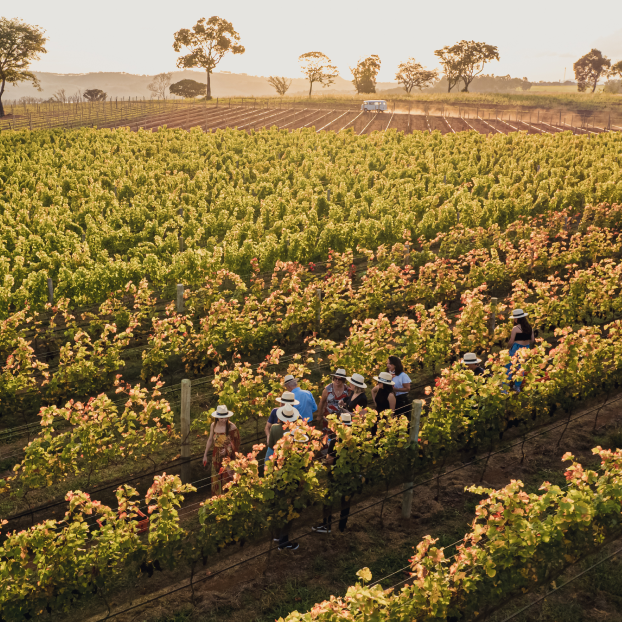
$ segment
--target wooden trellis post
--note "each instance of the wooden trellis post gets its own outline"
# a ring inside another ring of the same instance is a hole
[[[420,424],[420,420],[423,404],[422,400],[414,400],[412,404],[410,430],[409,440],[418,448],[418,439]],[[408,519],[410,517],[412,505],[414,481],[410,481],[403,484],[404,490],[402,505],[402,518]]]

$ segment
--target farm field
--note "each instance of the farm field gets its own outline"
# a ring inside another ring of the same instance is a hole
[[[211,133],[219,129],[234,128],[247,131],[274,128],[292,131],[310,128],[317,132],[350,130],[359,136],[392,129],[408,134],[418,131],[429,132],[438,131],[442,134],[471,131],[487,135],[520,132],[531,134],[550,135],[565,131],[587,136],[612,131],[622,131],[622,122],[615,115],[612,122],[610,113],[580,115],[557,111],[528,112],[485,108],[452,108],[434,109],[429,115],[418,109],[408,113],[402,106],[396,110],[380,113],[337,107],[313,107],[312,101],[307,107],[285,108],[258,108],[246,106],[215,108],[197,106],[144,118],[128,126],[132,129],[156,130],[162,126],[189,130],[196,127]],[[115,127],[115,123],[101,126]]]
[[[394,538],[402,483],[426,478],[478,456],[492,484],[505,484],[514,473],[499,473],[503,459],[489,457],[505,448],[519,465],[527,434],[561,434],[554,452],[527,473],[532,486],[564,449],[599,440],[585,426],[577,433],[573,417],[593,415],[593,429],[616,426],[622,361],[622,206],[622,134],[591,123],[579,128],[571,118],[483,115],[438,116],[388,112],[380,116],[346,109],[197,108],[141,118],[138,127],[2,132],[0,182],[0,460],[0,512],[5,521],[0,549],[0,605],[7,621],[48,612],[105,611],[132,603],[134,589],[154,598],[167,585],[218,570],[238,559],[240,543],[263,556],[286,515],[300,519],[296,529],[308,528],[327,495],[381,503],[384,489],[397,495],[387,510]],[[265,462],[263,427],[287,372],[317,396],[337,366],[372,377],[398,352],[413,380],[411,398],[425,401],[422,412],[394,417],[371,410],[350,428],[332,420],[343,468],[331,471],[313,455],[323,442],[317,425],[299,427],[309,438],[309,447],[283,439],[272,461]],[[586,485],[578,475],[540,501],[563,523],[565,494],[589,506],[589,528],[615,538],[619,525],[619,454],[603,454],[595,476]],[[245,452],[229,465],[239,478],[223,495],[211,495],[213,474],[199,465],[213,407],[224,402],[235,412]],[[483,569],[487,607],[496,604],[488,582],[497,566],[508,578],[505,597],[543,582],[519,577],[498,553],[508,542],[488,531],[490,546],[468,535],[474,556],[459,562]],[[578,534],[571,546],[557,535],[561,526],[544,515],[530,514],[533,524],[545,526],[557,548],[535,545],[535,563],[563,572],[567,565],[550,559],[580,559],[597,545],[573,515],[565,526]],[[514,362],[506,350],[512,308],[524,308],[540,338]],[[387,597],[382,606],[420,615],[411,588]],[[442,583],[445,562],[427,544],[421,554],[433,580]],[[487,378],[464,371],[461,356],[476,351],[486,361]],[[519,489],[510,487],[501,493],[477,492],[509,507],[525,503]],[[429,518],[441,511],[426,492],[416,513]],[[410,518],[401,547],[418,542],[424,534]],[[459,573],[455,580],[463,605],[475,608]],[[320,589],[303,597],[309,606],[326,595]],[[508,521],[507,533],[521,534],[526,526]],[[340,593],[356,580],[350,567]],[[305,565],[300,576],[322,571]],[[351,467],[364,478],[353,482]]]

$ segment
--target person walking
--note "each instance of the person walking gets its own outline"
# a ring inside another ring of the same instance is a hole
[[[515,309],[512,313],[512,317],[514,324],[508,342],[509,353],[512,358],[520,349],[525,348],[529,349],[535,344],[535,334],[527,319],[528,315],[521,309]],[[509,381],[513,380],[511,371],[512,367],[512,362],[506,365]],[[522,384],[522,380],[514,380],[514,390],[518,392]],[[515,365],[515,370],[517,373],[520,369],[520,365]]]
[[[297,407],[300,403],[296,398],[294,394],[290,392],[284,392],[281,397],[276,397],[277,406],[272,409],[264,430],[266,435],[266,443],[268,444],[270,435],[270,431],[273,425],[278,423],[279,421],[277,414],[279,408],[287,404],[290,404]],[[269,448],[265,459],[268,459],[272,455]]]
[[[299,402],[294,399],[290,402],[286,402],[284,406],[276,409],[277,422],[271,425],[268,438],[268,447],[264,461],[270,460],[274,452],[274,446],[284,435],[284,431],[282,423],[291,423],[297,420],[300,416],[299,412],[294,406]],[[289,392],[282,394],[288,399],[294,395]]]
[[[372,396],[378,413],[388,410],[395,412],[396,404],[396,397],[394,391],[394,382],[391,373],[387,372],[381,372],[378,376],[373,378],[378,382],[372,390]]]
[[[328,491],[326,495],[323,510],[323,521],[318,527],[312,527],[313,532],[324,534],[330,534],[332,526],[332,507],[334,492],[334,481],[333,470],[338,458],[336,448],[337,438],[333,433],[328,445],[328,452],[324,461],[328,467]],[[343,533],[346,528],[351,506],[351,499],[352,495],[342,495],[340,501],[340,507],[339,530]],[[340,416],[341,423],[348,426],[352,425],[352,417],[350,413],[342,413]],[[355,376],[359,374],[352,374]]]
[[[408,395],[411,388],[411,379],[404,371],[403,365],[400,359],[396,356],[388,356],[387,369],[392,375],[394,383],[394,391],[396,399],[396,406],[395,410],[396,414],[403,414],[409,410],[410,401]]]
[[[231,475],[226,469],[222,469],[223,460],[227,457],[234,458],[240,446],[240,435],[236,425],[229,420],[234,414],[224,405],[218,405],[215,411],[210,415],[216,420],[212,422],[203,458],[203,466],[207,465],[209,452],[212,447],[212,477],[211,490],[213,495],[222,495],[224,485],[232,479]]]
[[[339,402],[349,397],[351,392],[346,385],[347,375],[345,369],[339,368],[332,375],[332,382],[326,386],[322,394],[319,407],[319,412],[322,419],[322,429],[325,433],[329,432],[327,416],[331,414],[340,414],[340,409]]]
[[[368,405],[368,402],[365,390],[367,386],[364,381],[364,377],[359,374],[355,373],[350,377],[346,378],[350,395],[345,399],[340,401],[339,405],[342,410],[350,413],[354,413],[357,407],[361,409],[362,414],[364,414]]]
[[[315,399],[310,391],[299,388],[297,379],[293,375],[289,374],[284,377],[283,381],[283,385],[286,390],[294,394],[300,405],[299,410],[301,418],[308,422],[313,421],[313,415],[318,409]]]
[[[270,436],[268,444],[269,450],[271,450],[270,457],[273,455],[275,445],[285,434],[283,424],[296,422],[300,417],[298,410],[292,405],[287,403],[276,411],[279,422],[273,425],[270,431]],[[297,550],[300,544],[289,541],[289,532],[293,523],[293,519],[278,529],[276,538],[275,539],[278,543],[278,551],[289,550]],[[283,498],[285,495],[284,491],[275,490],[276,497]],[[308,435],[304,435],[298,442],[304,442],[309,440]],[[286,434],[294,434],[294,430],[290,430]],[[270,459],[267,455],[266,460]]]

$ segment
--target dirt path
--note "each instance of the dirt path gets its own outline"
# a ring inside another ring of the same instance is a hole
[[[435,479],[439,472],[421,474],[415,492],[411,519],[401,519],[401,486],[393,489],[383,506],[384,491],[354,502],[346,533],[342,534],[336,528],[330,536],[311,533],[310,527],[318,521],[321,508],[310,508],[296,523],[292,533],[300,545],[299,551],[279,553],[266,538],[241,548],[231,547],[221,553],[215,562],[195,575],[195,596],[193,605],[187,579],[178,580],[189,571],[181,567],[177,573],[158,573],[152,579],[140,578],[136,584],[117,591],[112,607],[115,612],[165,594],[169,594],[116,617],[122,622],[168,620],[175,614],[175,620],[224,621],[272,620],[294,609],[303,611],[332,594],[342,594],[356,579],[355,572],[363,566],[370,566],[376,580],[404,567],[413,548],[426,533],[438,537],[444,547],[459,539],[467,531],[477,499],[464,491],[466,486],[479,483],[496,488],[520,478],[531,492],[535,492],[544,480],[562,484],[565,467],[560,458],[568,450],[586,465],[595,463],[590,449],[597,445],[622,446],[622,433],[617,429],[622,422],[622,402],[605,404],[598,413],[597,430],[593,431],[597,407],[602,401],[593,401],[575,416],[566,430],[564,418],[528,436],[535,436],[521,447],[521,437],[503,440],[512,445],[487,459],[486,452],[466,466],[459,461],[445,468],[439,480]],[[73,611],[73,619],[86,618],[95,621],[104,616],[91,617],[97,608],[93,602],[86,612]],[[389,587],[407,576],[401,571],[382,584]]]

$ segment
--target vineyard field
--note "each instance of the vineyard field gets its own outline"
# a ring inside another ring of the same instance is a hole
[[[340,252],[361,247],[371,250],[409,240],[429,240],[459,224],[472,227],[498,225],[504,228],[521,216],[528,218],[557,211],[622,200],[622,185],[619,161],[622,145],[621,133],[528,135],[521,133],[479,135],[473,132],[404,134],[394,130],[357,137],[352,131],[317,133],[309,128],[293,133],[272,129],[264,132],[224,130],[213,133],[161,129],[157,131],[93,130],[22,132],[3,132],[0,141],[3,163],[0,173],[0,314],[25,306],[40,310],[49,299],[48,278],[52,280],[57,298],[68,297],[83,305],[103,302],[108,293],[145,278],[157,288],[183,284],[197,286],[219,266],[240,274],[248,274],[255,258],[260,271],[271,271],[278,261],[325,262],[331,249]]]

